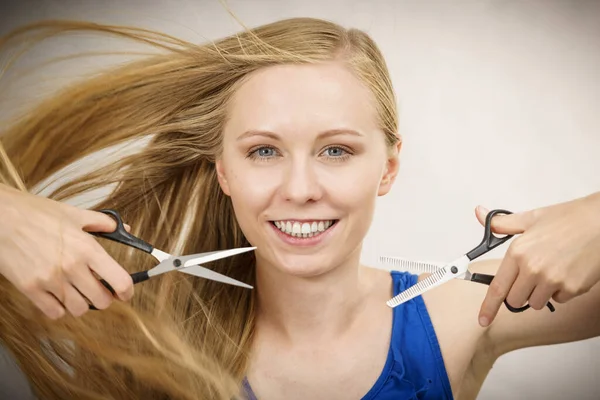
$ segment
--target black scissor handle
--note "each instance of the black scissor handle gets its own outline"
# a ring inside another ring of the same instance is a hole
[[[109,233],[105,232],[89,232],[93,235],[104,238],[130,246],[148,253],[153,251],[153,246],[141,239],[131,234],[125,229],[123,221],[120,215],[116,210],[108,209],[103,209],[98,211],[113,217],[117,224],[117,227],[115,231]]]
[[[473,273],[471,277],[471,281],[487,285],[489,286],[494,278],[494,276],[492,275],[480,273]],[[530,308],[529,303],[521,307],[513,307],[508,303],[506,299],[504,301],[505,306],[513,313],[519,313],[524,311]],[[555,312],[555,308],[551,302],[547,302],[546,306],[551,312]]]
[[[495,236],[492,230],[491,225],[492,218],[497,215],[500,214],[508,215],[513,213],[511,211],[499,209],[495,209],[490,211],[487,215],[484,230],[484,236],[482,242],[477,246],[466,254],[469,259],[472,260],[486,253],[500,245],[510,239],[514,235],[508,235],[501,237]]]
[[[134,285],[149,279],[148,271],[140,271],[129,275],[132,277],[133,283]],[[115,291],[110,284],[103,279],[101,279],[100,282],[103,286],[111,292],[111,294],[116,295]],[[89,304],[89,309],[92,310],[98,310],[90,301]]]
[[[125,229],[123,221],[118,211],[111,209],[104,209],[99,211],[112,217],[116,221],[117,225],[115,231],[107,233],[108,232],[88,232],[92,235],[105,238],[119,243],[127,245],[151,254],[154,249],[153,246],[141,239],[131,234]],[[147,270],[130,274],[134,284],[147,280],[149,277]],[[117,295],[115,291],[108,282],[101,278],[100,283],[110,291],[113,295]],[[98,310],[90,302],[89,307],[92,310]]]

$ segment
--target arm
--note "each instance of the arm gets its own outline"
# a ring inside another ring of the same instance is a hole
[[[493,274],[495,278],[487,291],[479,316],[488,319],[480,324],[486,327],[491,322],[489,333],[492,342],[499,354],[523,347],[559,343],[585,339],[600,335],[600,213],[600,192],[579,199],[513,215],[495,217],[491,227],[496,233],[520,235],[512,240],[504,258],[498,261],[485,261],[473,264],[473,269]],[[501,303],[505,298],[514,308],[529,303],[533,309],[517,314],[510,313]],[[556,310],[553,314],[544,306],[548,300],[554,303]],[[485,212],[477,212],[480,222],[485,221]]]
[[[565,303],[558,303],[551,299],[556,309],[553,313],[545,307],[540,310],[530,309],[520,313],[512,313],[505,306],[501,306],[496,318],[488,329],[488,343],[492,348],[494,355],[498,357],[508,352],[527,347],[556,344],[582,340],[600,336],[600,284],[596,284],[591,290]],[[480,272],[494,275],[499,268],[502,260],[491,260],[473,263],[471,268],[472,272]]]
[[[80,316],[89,310],[88,298],[98,309],[108,308],[114,298],[93,274],[92,271],[107,281],[117,292],[122,300],[128,300],[133,294],[132,280],[128,273],[121,267],[87,231],[109,232],[115,229],[115,221],[108,216],[98,212],[80,209],[66,204],[18,190],[0,183],[0,274],[20,291],[51,319],[61,318],[67,310],[74,316]]]

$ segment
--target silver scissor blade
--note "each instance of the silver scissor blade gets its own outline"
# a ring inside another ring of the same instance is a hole
[[[197,265],[195,266],[191,266],[178,271],[191,275],[224,283],[243,287],[253,289],[253,287],[249,285],[226,276],[201,266]]]
[[[408,272],[417,273],[433,273],[441,268],[447,264],[443,263],[436,263],[421,261],[412,260],[400,257],[388,256],[380,256],[379,258],[380,264],[391,266],[399,270]]]
[[[220,251],[216,251],[201,253],[178,257],[170,257],[148,271],[148,276],[155,276],[164,273],[176,270],[184,270],[184,269],[228,257],[256,249],[256,247],[246,247],[244,248],[239,248]]]
[[[393,308],[422,294],[448,280],[449,279],[445,279],[448,275],[447,267],[442,267],[425,279],[405,290],[386,302],[388,306]]]
[[[425,279],[397,295],[386,302],[387,305],[393,308],[426,292],[452,279],[465,275],[468,271],[469,258],[466,255],[461,257],[453,262],[442,267]]]
[[[229,257],[246,252],[251,251],[256,249],[256,247],[247,247],[241,248],[231,249],[227,250],[188,256],[180,257],[183,262],[183,267],[185,268],[196,265],[203,264],[220,259]]]

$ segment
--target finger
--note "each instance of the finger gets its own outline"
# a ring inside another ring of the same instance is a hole
[[[53,320],[59,319],[65,315],[65,309],[63,306],[52,294],[42,290],[40,290],[27,294],[27,296],[32,302],[39,309],[49,318]]]
[[[551,296],[556,302],[561,303],[565,303],[571,300],[576,297],[576,295],[570,292],[561,290],[555,293]]]
[[[492,281],[488,289],[480,310],[479,317],[479,322],[482,327],[485,327],[492,323],[511,288],[518,274],[518,266],[516,262],[512,257],[506,256],[503,260],[500,266],[497,274]]]
[[[71,283],[81,295],[85,296],[97,309],[106,309],[113,301],[113,295],[93,276],[92,271],[88,268],[82,268],[80,272],[69,278]]]
[[[64,302],[65,294],[64,288],[65,276],[62,270],[57,268],[49,272],[44,278],[40,280],[39,286],[54,297],[60,304],[64,306]]]
[[[555,290],[552,286],[542,283],[535,288],[532,294],[529,299],[529,304],[532,308],[536,310],[540,310],[544,308],[549,300],[554,294]]]
[[[82,210],[82,218],[83,222],[82,229],[89,232],[110,232],[114,231],[117,227],[116,222],[113,218],[109,216],[99,212],[87,210]],[[127,232],[131,232],[131,226],[123,222],[124,227]]]
[[[521,307],[527,303],[530,297],[536,288],[537,283],[532,276],[528,275],[521,271],[518,274],[506,298],[506,300],[511,306],[516,308]]]
[[[535,223],[536,217],[535,213],[532,210],[523,212],[505,215],[498,214],[492,218],[491,224],[492,232],[500,234],[513,235],[522,233]],[[475,212],[477,218],[481,225],[485,226],[486,217],[489,212],[484,206],[477,206]]]
[[[89,310],[89,304],[78,290],[69,283],[65,283],[64,288],[64,299],[63,303],[69,313],[75,317],[79,317]]]
[[[128,301],[133,295],[133,282],[131,277],[127,271],[122,267],[110,256],[106,252],[98,243],[94,241],[95,250],[88,262],[90,269],[96,273],[108,283],[114,290],[116,295],[123,301]]]
[[[88,232],[112,232],[116,230],[117,224],[115,220],[110,216],[100,212],[89,210],[79,210],[81,214],[80,218],[81,224],[82,229]]]

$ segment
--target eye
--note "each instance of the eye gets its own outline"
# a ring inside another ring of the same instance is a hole
[[[340,146],[330,146],[324,150],[322,154],[327,158],[334,161],[341,161],[345,160],[352,155],[352,151],[346,147]]]
[[[340,147],[330,147],[325,150],[326,155],[330,157],[338,157],[343,156],[346,152],[346,150]]]
[[[277,150],[274,147],[262,145],[264,146],[254,147],[248,152],[247,157],[253,159],[269,159],[277,156],[278,154]]]
[[[258,149],[257,148],[256,152],[259,157],[269,157],[275,155],[275,151],[273,148],[267,147],[263,147]]]

